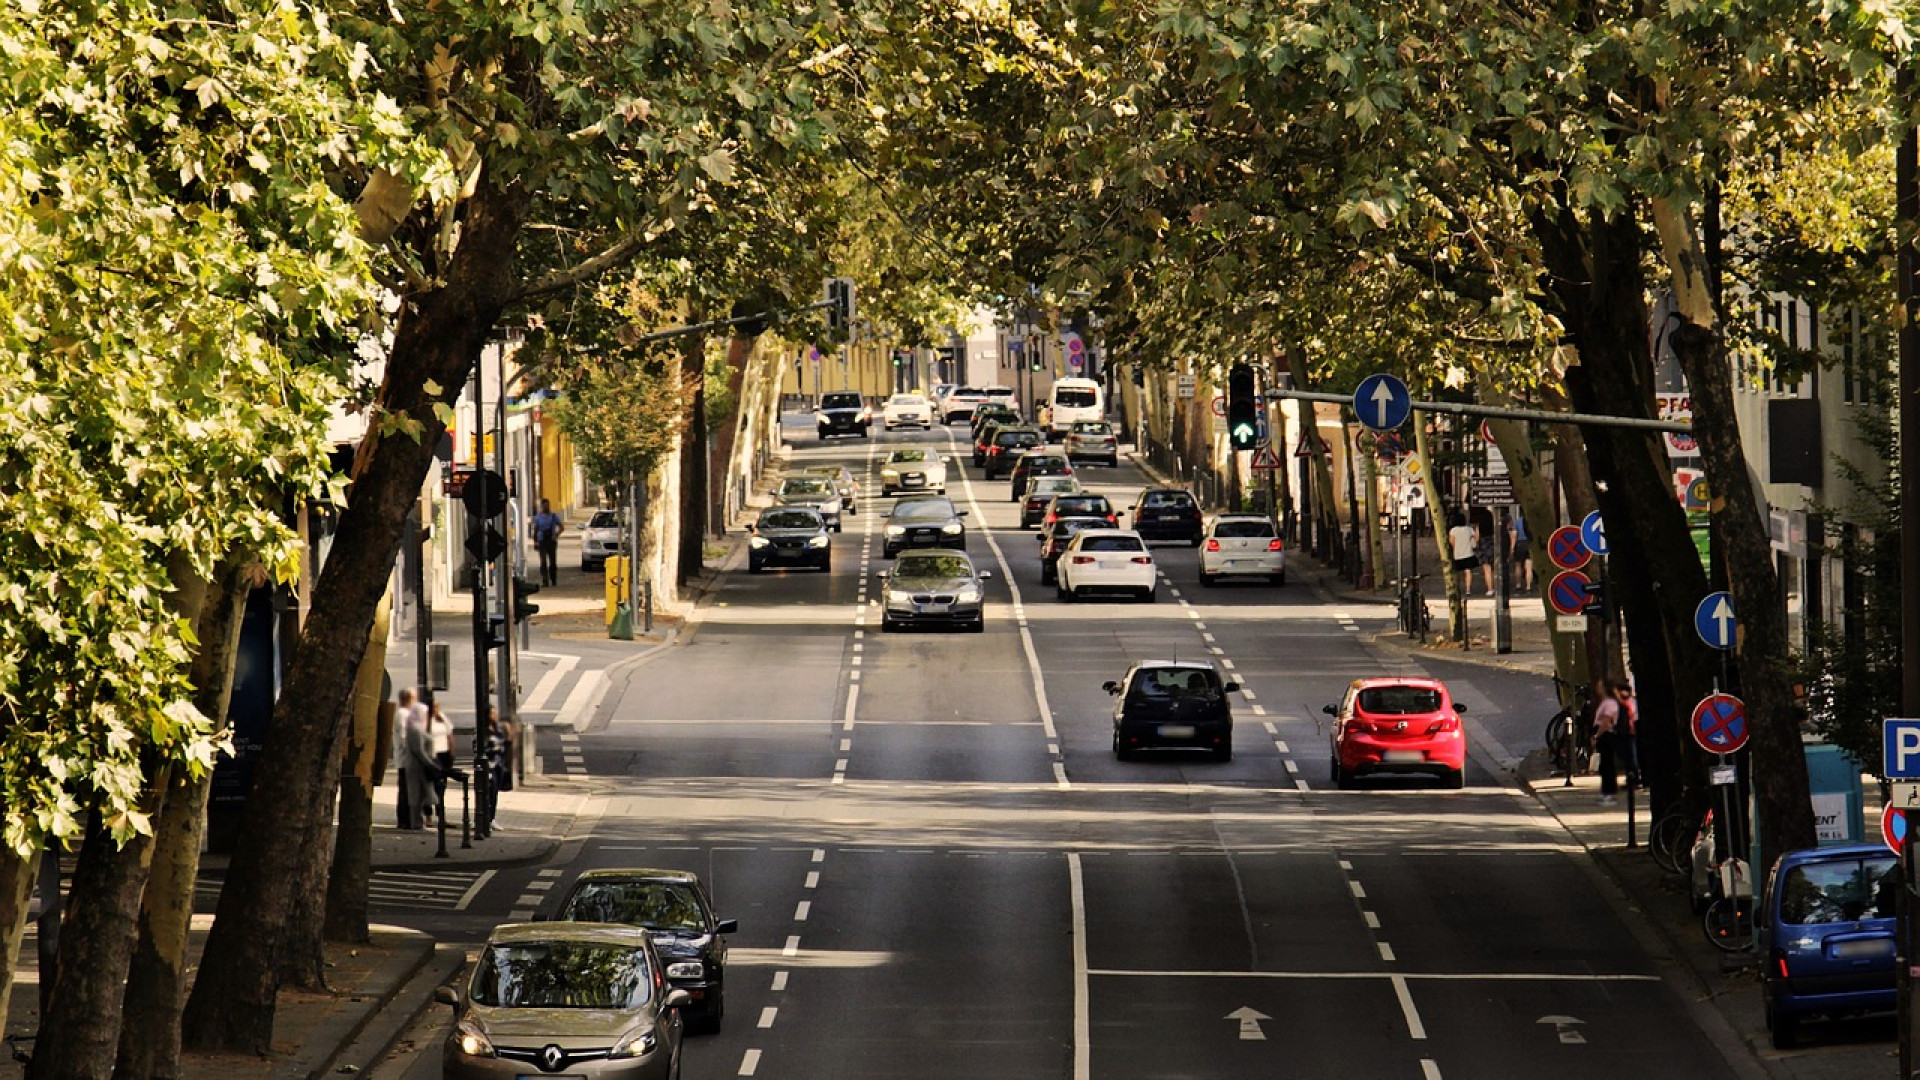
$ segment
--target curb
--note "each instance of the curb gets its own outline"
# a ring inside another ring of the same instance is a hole
[[[296,1058],[293,1067],[306,1069],[301,1075],[313,1080],[350,1069],[341,1063],[348,1051],[361,1047],[386,1027],[385,1015],[395,1010],[387,1008],[427,965],[439,947],[429,935],[409,928],[386,925],[370,927],[371,935],[396,934],[408,948],[396,949],[395,955],[382,964],[371,982],[389,989],[377,996],[354,997],[355,1003],[364,1006],[352,1019],[341,1023],[344,1030],[337,1038],[325,1034],[326,1022],[304,1042],[304,1047],[332,1047],[331,1052],[315,1066],[308,1067]],[[386,1036],[368,1064],[382,1055],[393,1036]]]
[[[467,963],[466,949],[436,942],[403,981],[394,983],[392,992],[376,1003],[354,1035],[319,1069],[309,1075],[311,1080],[332,1074],[367,1074],[386,1057],[406,1031],[433,1006],[432,991],[455,978]],[[394,1007],[396,1002],[419,1002],[411,1007]]]

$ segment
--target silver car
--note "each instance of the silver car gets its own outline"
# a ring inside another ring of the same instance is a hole
[[[979,633],[984,630],[983,581],[991,578],[991,572],[977,570],[967,554],[958,550],[936,548],[902,552],[890,570],[876,575],[882,580],[882,630],[889,632],[905,626],[948,625]]]
[[[802,475],[815,476],[827,479],[839,493],[843,512],[855,510],[859,487],[850,469],[843,464],[809,466],[802,470]]]
[[[783,479],[774,493],[775,503],[804,506],[816,509],[826,521],[830,529],[837,533],[842,531],[841,511],[842,501],[840,493],[828,479],[804,474]]]
[[[509,923],[494,929],[475,967],[464,1002],[452,988],[440,987],[434,998],[455,1008],[456,1023],[443,1048],[442,1080],[514,1080],[530,1076],[561,1075],[596,1080],[669,1080],[679,1075],[684,1023],[681,1014],[691,999],[685,990],[669,989],[649,931],[637,926],[578,922]]]
[[[947,490],[947,458],[932,450],[921,448],[902,448],[891,452],[881,467],[880,474],[883,496],[892,496],[898,493],[931,493],[945,494]]]
[[[588,571],[602,567],[608,557],[621,554],[624,549],[625,520],[617,510],[601,510],[595,512],[581,531],[581,570]]]
[[[1200,583],[1210,586],[1225,577],[1258,577],[1283,586],[1286,581],[1286,558],[1283,544],[1271,519],[1261,514],[1219,514],[1208,519],[1202,535],[1199,563]]]

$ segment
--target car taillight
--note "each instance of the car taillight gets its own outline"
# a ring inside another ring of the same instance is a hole
[[[1442,733],[1459,730],[1460,722],[1458,716],[1447,716],[1429,725],[1428,733]]]
[[[1282,541],[1278,538],[1274,538],[1268,543],[1267,550],[1277,552],[1283,550]]]
[[[1151,556],[1141,555],[1132,557],[1131,562],[1135,564],[1142,564],[1151,565],[1152,561]]]
[[[1081,565],[1090,564],[1095,561],[1093,557],[1083,555],[1073,556],[1072,563],[1076,565]]]
[[[1221,546],[1217,539],[1209,538],[1206,543],[1206,550],[1210,552],[1217,552],[1221,550]]]
[[[1786,979],[1791,977],[1788,966],[1786,953],[1782,950],[1773,950],[1773,957],[1776,963],[1778,972],[1781,978]]]
[[[1107,523],[1117,525],[1117,515],[1110,513],[1106,517]]]

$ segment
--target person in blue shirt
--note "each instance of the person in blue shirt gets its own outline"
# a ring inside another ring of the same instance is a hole
[[[558,585],[557,556],[557,543],[564,526],[563,518],[551,510],[549,500],[541,499],[540,512],[533,517],[533,534],[540,563],[541,585]]]
[[[1510,537],[1510,565],[1513,576],[1513,588],[1519,592],[1531,592],[1534,586],[1531,562],[1531,540],[1524,517],[1516,508],[1507,520]]]

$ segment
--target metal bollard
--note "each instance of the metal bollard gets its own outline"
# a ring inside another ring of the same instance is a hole
[[[435,858],[450,858],[447,843],[448,829],[444,796],[444,785],[438,789],[436,804],[436,810],[438,841],[438,845]]]
[[[1625,784],[1626,796],[1627,820],[1626,846],[1631,849],[1637,846],[1636,837],[1636,796],[1637,786],[1632,779],[1628,778]]]
[[[463,797],[462,832],[461,849],[468,849],[472,848],[471,839],[470,816],[470,776],[463,776],[461,780]]]

